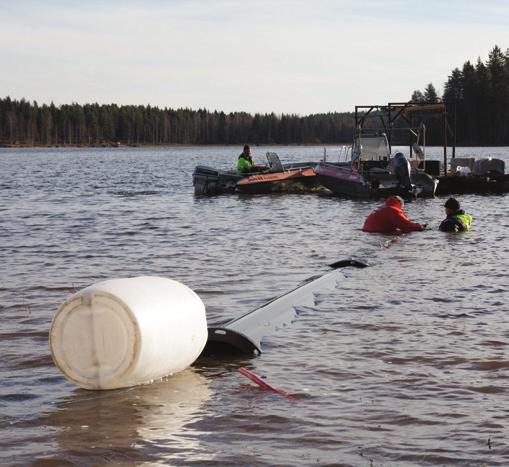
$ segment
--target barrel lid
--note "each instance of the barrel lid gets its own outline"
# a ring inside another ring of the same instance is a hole
[[[106,389],[118,386],[114,383],[129,373],[136,363],[139,353],[140,334],[136,319],[128,306],[117,297],[103,291],[91,290],[75,295],[62,305],[54,317],[50,333],[50,344],[54,361],[67,378],[75,384],[86,389]]]

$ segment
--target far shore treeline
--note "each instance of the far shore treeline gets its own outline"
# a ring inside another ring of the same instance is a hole
[[[40,104],[23,99],[17,100],[6,97],[0,99],[0,146],[61,146],[72,145],[81,146],[199,144],[306,144],[343,143],[351,141],[354,129],[354,112],[314,114],[305,116],[291,114],[251,114],[244,112],[225,113],[220,111],[163,108],[127,105],[72,104],[68,105]],[[426,102],[455,102],[457,107],[456,140],[458,145],[509,145],[509,48],[505,53],[496,45],[484,63],[479,57],[475,64],[468,61],[462,67],[453,69],[444,86],[444,94],[441,99],[430,82],[423,92],[416,90],[410,98],[415,101]],[[427,140],[428,144],[439,144],[442,140],[442,127],[438,116],[425,124],[431,130]],[[386,102],[377,102],[372,104],[384,105],[392,99],[389,95]]]
[[[217,111],[162,108],[147,106],[119,106],[115,104],[103,105],[99,104],[41,105],[23,100],[18,101],[8,98],[0,99],[0,145],[108,145],[113,144],[140,145],[195,144],[243,144],[247,142],[276,144],[350,141],[354,123],[353,114],[328,113],[302,117],[297,115],[251,114],[244,112],[225,113]]]

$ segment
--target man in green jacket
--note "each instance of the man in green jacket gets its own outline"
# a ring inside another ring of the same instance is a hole
[[[238,159],[237,168],[237,174],[242,175],[250,173],[254,171],[255,167],[252,159],[250,155],[250,149],[249,145],[244,145],[243,152],[239,155]]]
[[[444,205],[447,218],[443,220],[439,227],[440,230],[446,232],[455,232],[470,231],[472,224],[472,216],[465,213],[460,207],[460,203],[454,198],[449,198]]]

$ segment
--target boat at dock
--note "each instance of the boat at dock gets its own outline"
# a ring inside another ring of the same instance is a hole
[[[397,195],[406,198],[443,196],[457,194],[496,194],[509,192],[509,175],[505,173],[505,162],[499,159],[456,158],[456,141],[454,133],[456,112],[454,103],[441,102],[431,103],[410,101],[355,107],[355,131],[351,145],[342,147],[339,159],[334,162],[327,157],[325,149],[323,159],[318,162],[297,162],[282,164],[277,153],[267,152],[267,167],[257,172],[239,176],[235,170],[221,170],[207,166],[197,166],[192,174],[195,195],[214,195],[226,193],[242,193],[251,194],[280,192],[295,193],[310,192],[327,193],[354,199],[377,199]],[[433,128],[442,128],[443,161],[426,157],[426,124]],[[405,154],[398,149],[407,145],[408,151],[404,149]],[[449,152],[448,141],[453,142]],[[438,118],[443,121],[437,125]],[[398,150],[392,151],[396,145]]]
[[[433,197],[439,181],[416,166],[412,166],[405,156],[399,152],[392,156],[386,133],[367,133],[360,130],[355,137],[351,152],[351,161],[334,163],[324,161],[317,165],[314,169],[318,182],[330,190],[334,194],[351,198],[378,198],[398,195],[405,198],[412,197]]]
[[[268,164],[264,170],[246,175],[239,175],[233,170],[220,170],[206,166],[196,166],[193,175],[193,182],[195,195],[216,195],[226,193],[242,193],[257,194],[279,192],[299,192],[308,191],[317,185],[313,168],[318,163],[314,162],[300,162],[283,164],[276,153],[268,152],[266,155]]]
[[[337,195],[353,198],[376,198],[397,195],[404,197],[418,196],[427,197],[457,194],[493,194],[509,192],[509,176],[505,172],[504,160],[494,159],[456,158],[456,141],[454,133],[456,113],[455,103],[441,102],[430,103],[409,101],[392,103],[385,105],[355,106],[355,133],[349,161],[335,163],[324,161],[314,168],[318,181]],[[438,119],[442,120],[439,127],[443,128],[442,143],[444,156],[443,161],[426,159],[426,126],[428,122],[436,128]],[[394,144],[401,145],[408,145],[409,150],[406,156],[402,153],[391,154],[392,148]],[[452,142],[452,154],[448,150],[448,141]]]

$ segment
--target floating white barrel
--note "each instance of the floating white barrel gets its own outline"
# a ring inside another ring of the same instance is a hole
[[[107,280],[88,287],[70,297],[59,309],[53,319],[50,334],[50,342],[53,359],[58,367],[70,381],[85,389],[112,389],[143,384],[180,371],[192,364],[200,354],[206,343],[208,334],[204,304],[195,292],[186,286],[174,280],[157,277],[139,277]]]

